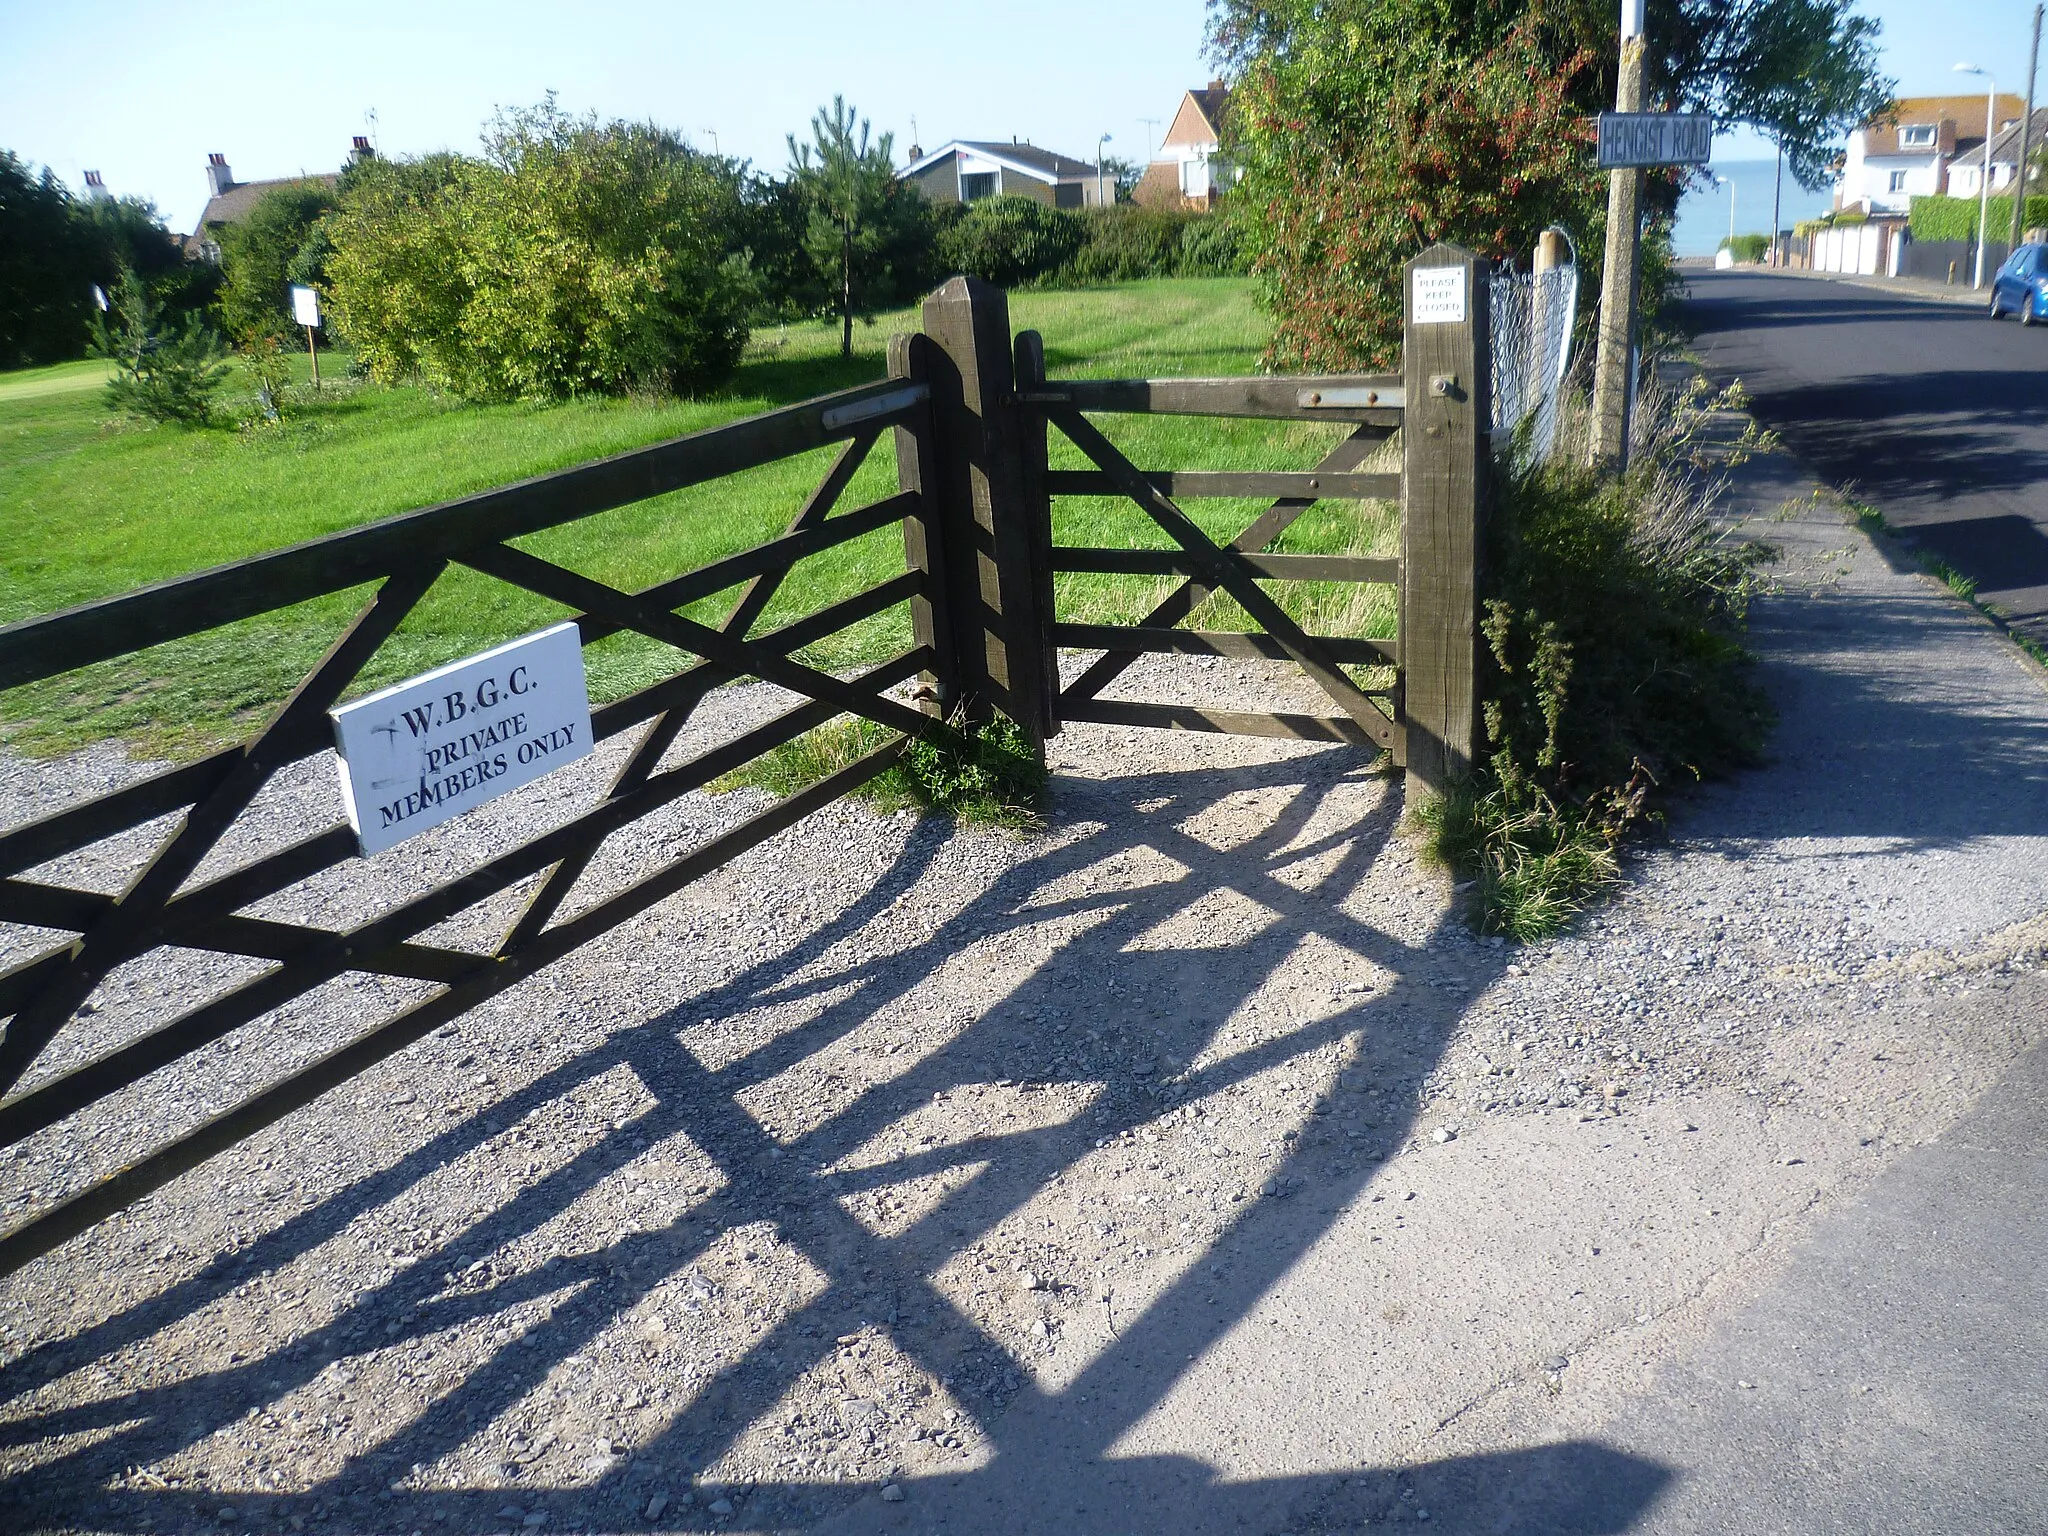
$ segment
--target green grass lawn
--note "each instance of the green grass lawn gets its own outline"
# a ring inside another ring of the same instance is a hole
[[[908,310],[856,331],[856,356],[841,360],[834,326],[812,323],[758,332],[735,379],[715,396],[694,401],[596,400],[551,406],[469,406],[424,390],[340,381],[344,359],[324,359],[325,390],[301,389],[281,425],[151,428],[113,420],[98,391],[105,366],[82,362],[0,375],[0,622],[20,619],[691,431],[881,376],[888,334],[916,326]],[[114,734],[150,751],[182,756],[240,735],[295,684],[368,591],[328,597],[0,695],[0,735],[18,750],[49,754]],[[1196,375],[1253,372],[1267,333],[1245,280],[1204,278],[1012,296],[1012,326],[1042,332],[1052,376]],[[642,587],[777,534],[831,461],[823,451],[586,519],[521,541],[524,547],[621,587]],[[561,617],[553,604],[464,570],[451,570],[366,671],[358,692],[483,648]],[[1341,434],[1321,425],[1106,416],[1102,429],[1144,468],[1306,468]],[[901,536],[886,529],[802,563],[761,622],[771,628],[901,570]],[[1295,525],[1281,547],[1312,552],[1386,552],[1394,534],[1393,508],[1325,502]],[[1289,583],[1274,590],[1310,626],[1341,633],[1391,634],[1388,589]],[[1071,498],[1054,504],[1059,542],[1163,547],[1167,541],[1134,506],[1113,499]],[[612,698],[674,670],[675,653],[632,635],[593,645],[588,656],[593,698]],[[1169,583],[1151,578],[1062,577],[1061,617],[1098,621],[1135,618]],[[844,666],[888,655],[908,643],[907,614],[885,614],[809,653],[814,664]],[[894,450],[885,434],[841,502],[852,507],[895,490]],[[1208,500],[1188,508],[1217,537],[1233,535],[1262,504]],[[251,416],[247,385],[236,374],[222,393],[223,418]],[[1232,603],[1218,602],[1198,618],[1205,627],[1247,627]],[[1054,465],[1081,468],[1085,461],[1055,434]],[[699,604],[693,616],[717,620],[731,594]]]

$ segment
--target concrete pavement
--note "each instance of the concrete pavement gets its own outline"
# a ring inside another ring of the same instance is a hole
[[[1977,581],[1979,594],[2037,639],[2048,641],[2048,331],[1988,320],[1979,304],[1930,304],[1858,283],[1755,271],[1689,273],[1690,297],[1683,310],[1703,366],[1718,383],[1741,379],[1758,419],[1774,429],[1814,472],[1875,505],[1920,548]]]

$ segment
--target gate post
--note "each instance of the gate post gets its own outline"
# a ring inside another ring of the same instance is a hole
[[[951,716],[960,698],[960,678],[949,605],[945,542],[937,492],[939,474],[935,455],[932,411],[928,407],[894,429],[899,489],[919,494],[917,510],[903,522],[906,566],[922,575],[925,589],[910,601],[914,644],[929,650],[936,660],[919,702],[924,712],[945,720]],[[888,351],[889,377],[929,385],[931,344],[924,335],[899,333],[891,336]]]
[[[1441,793],[1450,782],[1471,773],[1480,745],[1478,685],[1479,566],[1490,465],[1491,391],[1489,343],[1490,296],[1487,265],[1467,249],[1440,243],[1410,261],[1404,271],[1402,577],[1399,624],[1408,794]]]
[[[941,529],[947,603],[960,695],[970,722],[982,723],[997,706],[1019,726],[1041,760],[1049,710],[1043,655],[1044,618],[1039,609],[1019,409],[1016,403],[1007,303],[1004,291],[974,278],[957,275],[925,300],[922,315],[931,398],[934,475],[922,487],[936,507]]]

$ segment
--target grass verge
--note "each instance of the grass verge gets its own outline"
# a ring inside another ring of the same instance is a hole
[[[1757,759],[1771,719],[1741,640],[1760,549],[1732,544],[1716,533],[1710,517],[1723,485],[1701,433],[1712,415],[1740,401],[1699,387],[1672,395],[1646,390],[1640,405],[1653,429],[1628,473],[1619,478],[1590,471],[1569,435],[1549,465],[1499,471],[1489,523],[1489,596],[1485,604],[1484,757],[1471,779],[1414,810],[1410,819],[1428,857],[1473,884],[1471,914],[1480,930],[1528,941],[1554,933],[1619,882],[1621,842],[1657,820],[1675,789]]]

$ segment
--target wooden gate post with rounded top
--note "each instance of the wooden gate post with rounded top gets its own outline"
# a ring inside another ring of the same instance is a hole
[[[1472,772],[1480,746],[1478,689],[1479,587],[1492,415],[1489,340],[1490,294],[1488,264],[1463,248],[1441,243],[1413,259],[1404,270],[1404,332],[1403,505],[1399,640],[1408,794],[1441,793],[1447,784]]]

